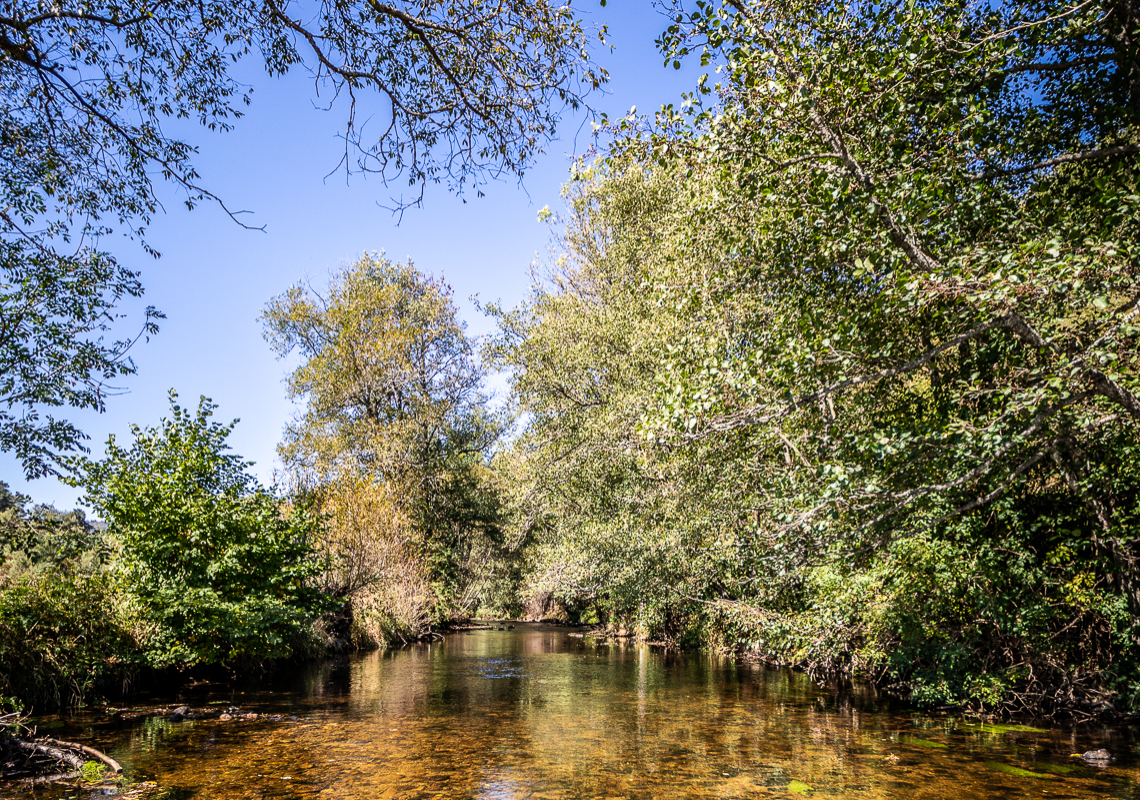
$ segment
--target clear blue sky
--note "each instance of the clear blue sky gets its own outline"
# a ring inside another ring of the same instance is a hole
[[[267,300],[303,278],[322,284],[330,271],[368,251],[383,250],[393,259],[411,258],[419,269],[448,279],[472,334],[486,334],[492,326],[469,302],[471,295],[515,305],[529,288],[529,265],[550,243],[550,229],[536,219],[544,204],[557,211],[571,155],[583,152],[592,143],[587,115],[566,116],[558,137],[523,181],[492,182],[482,199],[471,194],[464,203],[439,187],[428,187],[423,208],[407,211],[400,222],[380,206],[392,195],[377,179],[329,173],[339,161],[344,109],[322,110],[305,75],[300,72],[280,80],[256,77],[253,106],[232,132],[218,135],[195,129],[186,135],[201,148],[196,162],[204,184],[234,209],[250,209],[249,222],[265,226],[265,232],[242,230],[211,204],[188,212],[173,191],[166,192],[166,210],[151,226],[150,241],[164,256],[151,262],[128,240],[110,244],[124,262],[142,269],[146,295],[141,305],[152,304],[168,314],[157,337],[133,351],[139,374],[122,382],[127,392],[109,400],[106,414],[74,413],[68,416],[90,435],[93,454],[101,456],[108,433],[125,440],[131,423],[154,425],[167,413],[167,390],[176,388],[184,406],[194,406],[202,394],[219,404],[216,419],[241,419],[230,441],[235,452],[257,463],[253,471],[268,484],[278,463],[274,452],[284,424],[297,411],[285,397],[282,380],[289,365],[277,361],[262,338],[257,316]],[[647,0],[616,0],[605,7],[585,5],[588,22],[608,25],[614,52],[596,50],[597,59],[612,75],[608,93],[591,97],[593,108],[620,117],[634,105],[646,113],[692,89],[701,70],[694,60],[679,71],[665,67],[652,42],[668,23]],[[0,478],[36,501],[74,508],[80,492],[51,478],[26,482],[15,458],[0,453]],[[128,320],[141,325],[141,313]]]

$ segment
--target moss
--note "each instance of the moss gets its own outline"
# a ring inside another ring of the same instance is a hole
[[[1049,779],[1054,779],[1053,775],[1038,773],[1016,767],[998,762],[988,761],[983,765],[989,768],[1017,777],[1024,778]]]
[[[905,744],[918,746],[926,748],[939,749],[946,748],[948,745],[941,743],[922,739],[899,736],[899,742]]]
[[[974,732],[997,734],[1018,733],[1038,733],[1043,734],[1048,732],[1047,730],[1024,725],[1018,725],[986,724],[959,724],[957,727],[963,730]]]
[[[96,761],[86,761],[81,768],[80,773],[82,780],[88,783],[97,783],[102,782],[105,773],[104,766],[100,763]]]

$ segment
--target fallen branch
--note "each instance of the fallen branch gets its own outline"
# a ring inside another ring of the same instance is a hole
[[[76,768],[82,768],[88,759],[74,752],[56,747],[42,742],[19,739],[14,739],[12,743],[15,747],[32,757],[43,755],[58,763],[63,763]]]
[[[82,744],[63,741],[48,738],[44,738],[36,741],[38,741],[61,748],[66,748],[77,749],[83,753],[101,762],[111,769],[115,774],[119,774],[123,771],[121,765],[116,761],[100,751],[96,749]]]
[[[96,749],[82,744],[47,738],[31,740],[15,738],[10,740],[12,746],[31,757],[44,756],[57,763],[65,764],[79,770],[90,760],[99,761],[117,774],[122,773],[122,767],[113,759]]]

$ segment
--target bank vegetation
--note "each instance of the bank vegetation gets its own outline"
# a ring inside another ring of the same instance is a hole
[[[623,628],[647,640],[713,648],[807,671],[820,682],[867,680],[920,705],[1074,719],[1123,717],[1140,711],[1140,436],[1140,254],[1140,11],[1127,0],[1003,4],[929,0],[882,3],[672,3],[659,46],[668,63],[697,57],[710,71],[676,107],[601,122],[595,152],[575,166],[552,224],[555,255],[534,267],[532,291],[520,306],[486,305],[498,332],[481,343],[470,338],[446,283],[377,253],[269,301],[261,317],[271,349],[291,363],[286,389],[302,410],[283,433],[281,486],[262,488],[224,444],[231,427],[212,421],[209,401],[136,431],[127,447],[111,441],[102,459],[58,459],[108,524],[106,531],[7,493],[0,498],[5,552],[0,603],[0,662],[36,664],[34,673],[5,670],[0,695],[70,703],[141,669],[253,664],[287,656],[409,642],[469,616],[535,614]],[[493,371],[509,377],[511,397],[493,402],[484,388]]]

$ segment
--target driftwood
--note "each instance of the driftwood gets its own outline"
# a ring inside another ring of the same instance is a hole
[[[12,743],[16,748],[33,757],[39,755],[46,756],[56,762],[63,763],[76,768],[81,768],[88,759],[71,750],[63,749],[41,742],[18,739],[14,739]]]
[[[85,745],[57,740],[49,738],[43,738],[36,741],[60,748],[65,748],[76,749],[96,760],[100,761],[112,770],[115,774],[119,774],[123,771],[121,765],[116,761],[100,751],[94,748]]]
[[[27,739],[13,737],[7,740],[7,745],[25,754],[32,771],[41,771],[45,760],[56,765],[65,765],[74,770],[81,770],[86,762],[93,760],[100,762],[116,774],[122,773],[122,767],[113,759],[96,749],[82,744],[58,740],[50,738]],[[57,774],[38,776],[35,780],[45,782],[75,777],[71,771]],[[32,766],[38,758],[40,767]]]

